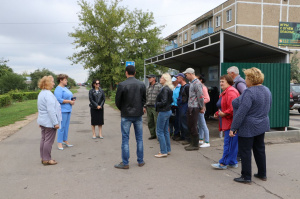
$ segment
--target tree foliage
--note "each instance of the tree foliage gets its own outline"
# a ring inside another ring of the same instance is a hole
[[[136,69],[138,78],[143,76],[144,59],[159,53],[164,40],[158,37],[163,27],[154,27],[154,18],[152,13],[145,13],[140,10],[129,11],[127,8],[119,6],[119,0],[114,0],[109,4],[104,0],[98,0],[92,5],[83,0],[77,2],[82,9],[78,16],[80,21],[79,27],[75,28],[74,32],[68,35],[74,38],[74,43],[76,51],[69,59],[75,64],[81,63],[85,69],[96,69],[92,71],[98,73],[103,86],[113,89],[116,84],[125,79],[125,61],[135,61]],[[154,65],[146,69],[150,71],[155,71]],[[164,71],[167,69],[161,68],[156,68],[160,70]]]
[[[27,86],[25,82],[25,78],[21,75],[11,72],[10,72],[0,77],[0,93],[3,94],[9,92],[9,91],[17,89],[18,90],[22,90],[26,89],[26,85]]]
[[[296,80],[299,84],[300,82],[300,73],[298,63],[299,65],[299,59],[297,57],[298,51],[296,51],[293,56],[291,60],[291,80]]]
[[[53,72],[48,70],[48,69],[43,68],[42,70],[38,69],[34,71],[34,72],[30,74],[31,80],[30,89],[34,90],[38,89],[38,82],[42,77],[51,75],[52,76],[54,77],[54,80],[56,80],[56,76]]]
[[[12,67],[11,69],[8,65],[7,67],[7,62],[10,60],[4,60],[3,57],[0,61],[0,78],[4,75],[8,73],[13,73]]]

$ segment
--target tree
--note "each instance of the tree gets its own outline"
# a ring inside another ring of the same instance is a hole
[[[300,73],[298,65],[299,63],[299,59],[297,57],[298,51],[296,51],[293,56],[291,60],[291,75],[290,80],[296,80],[299,84],[300,82]]]
[[[113,89],[117,83],[125,79],[125,61],[136,61],[137,77],[142,76],[143,72],[144,58],[158,53],[164,41],[158,37],[162,27],[152,27],[154,24],[153,14],[136,10],[132,13],[126,8],[118,6],[120,0],[113,0],[110,5],[106,4],[105,0],[96,0],[93,6],[89,4],[86,1],[82,0],[78,2],[81,9],[79,16],[80,23],[79,27],[75,28],[75,32],[69,34],[69,36],[74,38],[75,49],[80,50],[68,58],[75,64],[81,63],[85,69],[94,69],[99,75],[103,86]]]
[[[10,60],[4,60],[3,57],[0,61],[0,77],[1,77],[6,74],[9,73],[13,73],[12,67],[11,69],[6,63]]]
[[[38,69],[34,71],[34,72],[30,74],[31,80],[30,89],[35,90],[38,88],[38,82],[42,77],[51,75],[51,77],[52,75],[55,81],[56,79],[56,75],[52,72],[47,69],[43,68],[42,70]]]
[[[19,90],[24,90],[26,87],[27,86],[25,82],[25,78],[21,75],[15,74],[17,73],[10,72],[0,77],[0,93],[3,94],[8,92],[12,90],[18,89]]]

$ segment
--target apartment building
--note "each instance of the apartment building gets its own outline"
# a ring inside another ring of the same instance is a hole
[[[165,38],[171,44],[165,47],[166,51],[182,46],[201,38],[210,33],[216,32],[222,29],[229,31],[272,46],[278,47],[278,40],[279,22],[300,22],[300,0],[228,0],[220,5],[204,14],[172,34]],[[293,51],[297,50],[300,51],[300,47],[284,47],[280,46],[280,48]]]

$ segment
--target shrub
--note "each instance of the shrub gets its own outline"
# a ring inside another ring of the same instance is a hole
[[[12,99],[20,102],[24,100],[24,96],[23,93],[11,93],[8,95],[10,95]]]
[[[8,95],[0,95],[0,107],[2,107],[10,105],[12,101],[12,98]]]
[[[28,100],[34,100],[38,98],[38,96],[39,92],[24,92],[23,95],[24,93],[24,98]]]

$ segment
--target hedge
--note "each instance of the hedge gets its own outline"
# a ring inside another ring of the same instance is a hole
[[[10,105],[12,103],[12,99],[11,96],[7,95],[0,95],[0,107],[2,107]]]
[[[39,92],[25,92],[23,93],[25,98],[28,100],[34,100],[38,98],[38,96]]]
[[[8,95],[10,95],[12,99],[20,102],[24,100],[24,94],[22,93],[11,93]]]

